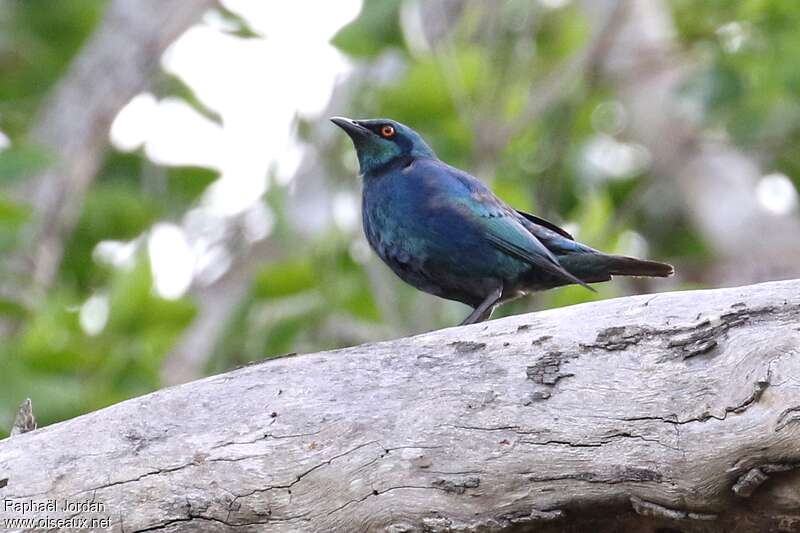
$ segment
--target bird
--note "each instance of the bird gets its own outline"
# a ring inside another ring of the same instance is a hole
[[[388,118],[356,120],[337,116],[329,119],[350,137],[355,148],[362,184],[362,213],[363,229],[369,245],[397,276],[417,289],[439,297],[464,303],[474,309],[459,325],[475,324],[489,319],[497,306],[533,292],[574,284],[593,290],[588,284],[607,281],[614,276],[668,277],[673,274],[673,266],[664,263],[604,253],[576,241],[570,233],[553,223],[530,213],[514,209],[499,198],[479,179],[440,160],[419,134],[410,127]]]

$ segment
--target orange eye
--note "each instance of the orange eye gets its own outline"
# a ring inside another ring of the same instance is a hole
[[[380,132],[382,136],[386,138],[390,138],[394,136],[395,134],[395,130],[393,126],[389,125],[385,125],[381,128]]]

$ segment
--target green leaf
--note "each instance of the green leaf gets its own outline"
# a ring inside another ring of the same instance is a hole
[[[0,195],[0,225],[10,228],[16,229],[29,220],[31,212],[31,208],[27,205],[15,201]]]
[[[3,130],[14,137],[24,135],[27,131],[32,117],[39,109],[42,97],[49,92],[66,69],[77,51],[91,33],[109,2],[102,0],[72,0],[65,2],[49,2],[45,0],[27,0],[23,1],[1,2],[0,7],[3,29],[0,44],[0,108]]]
[[[608,242],[602,242],[602,237],[606,232],[607,227],[612,217],[614,207],[609,194],[605,191],[597,191],[587,195],[582,204],[577,216],[573,215],[574,219],[576,219],[579,227],[578,240],[585,243],[601,249],[607,248],[614,243]]]
[[[157,97],[162,98],[170,96],[182,99],[192,107],[196,111],[204,117],[217,124],[222,124],[222,119],[218,112],[210,108],[201,100],[197,96],[194,90],[180,78],[174,75],[162,71],[154,85],[153,92]]]
[[[313,263],[310,258],[298,258],[271,264],[260,271],[256,278],[254,286],[254,297],[267,299],[283,297],[298,293],[314,287],[320,282],[315,272]]]
[[[30,219],[31,214],[31,210],[30,206],[11,200],[0,195],[0,252],[7,252],[13,250],[18,244],[18,239],[21,227]]]
[[[171,336],[177,335],[194,318],[195,306],[187,300],[167,300],[155,295],[153,288],[153,278],[147,261],[140,260],[136,267],[129,271],[117,271],[111,284],[110,299],[111,311],[108,324],[109,331],[127,334],[140,332],[138,336],[158,331],[167,332]],[[138,342],[145,342],[147,338],[143,337]],[[160,338],[160,332],[155,337]]]
[[[20,319],[25,317],[27,315],[27,311],[25,307],[17,301],[9,298],[0,298],[0,314],[7,317]]]
[[[214,11],[223,21],[224,25],[221,29],[224,33],[242,38],[262,38],[263,36],[254,30],[247,20],[240,15],[228,9],[220,4],[216,4]]]
[[[50,166],[55,160],[52,154],[46,149],[40,146],[29,144],[22,144],[18,145],[14,145],[0,152],[0,183],[17,180],[35,175]]]
[[[204,167],[188,166],[155,167],[143,157],[142,152],[130,153],[112,152],[108,156],[100,173],[100,185],[113,185],[138,198],[137,202],[143,202],[150,205],[150,210],[162,214],[182,214],[206,189],[219,175],[218,171]],[[160,180],[155,187],[144,191],[141,185],[143,176],[149,173],[157,174]]]
[[[403,39],[399,21],[400,0],[364,0],[361,12],[355,20],[341,29],[332,39],[331,43],[343,52],[352,56],[362,58],[369,58],[377,56],[385,50],[392,47],[403,47]]]
[[[63,280],[68,280],[82,287],[87,288],[107,277],[107,269],[93,261],[92,254],[96,245],[103,240],[129,240],[135,238],[157,221],[164,211],[162,205],[143,193],[133,182],[112,181],[97,184],[88,192],[79,221],[66,246],[60,275]]]
[[[180,206],[184,207],[195,201],[206,189],[209,185],[219,177],[219,173],[215,170],[199,167],[170,167],[167,171],[168,180],[169,198],[173,203],[177,202]]]

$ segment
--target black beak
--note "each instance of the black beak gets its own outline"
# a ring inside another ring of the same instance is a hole
[[[366,137],[372,133],[369,129],[361,125],[358,121],[344,117],[337,116],[330,118],[331,121],[342,129],[354,140]]]

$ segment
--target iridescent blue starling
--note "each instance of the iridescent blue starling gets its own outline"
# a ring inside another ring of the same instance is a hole
[[[668,277],[674,269],[668,264],[603,253],[577,242],[563,229],[537,216],[513,209],[497,197],[478,179],[441,161],[419,135],[409,127],[389,119],[355,120],[335,116],[332,121],[349,135],[355,147],[363,181],[363,226],[369,244],[387,265],[402,279],[418,289],[440,297],[465,303],[475,309],[461,324],[472,324],[488,319],[497,305],[532,292],[570,284],[584,285],[610,280],[613,275]]]

